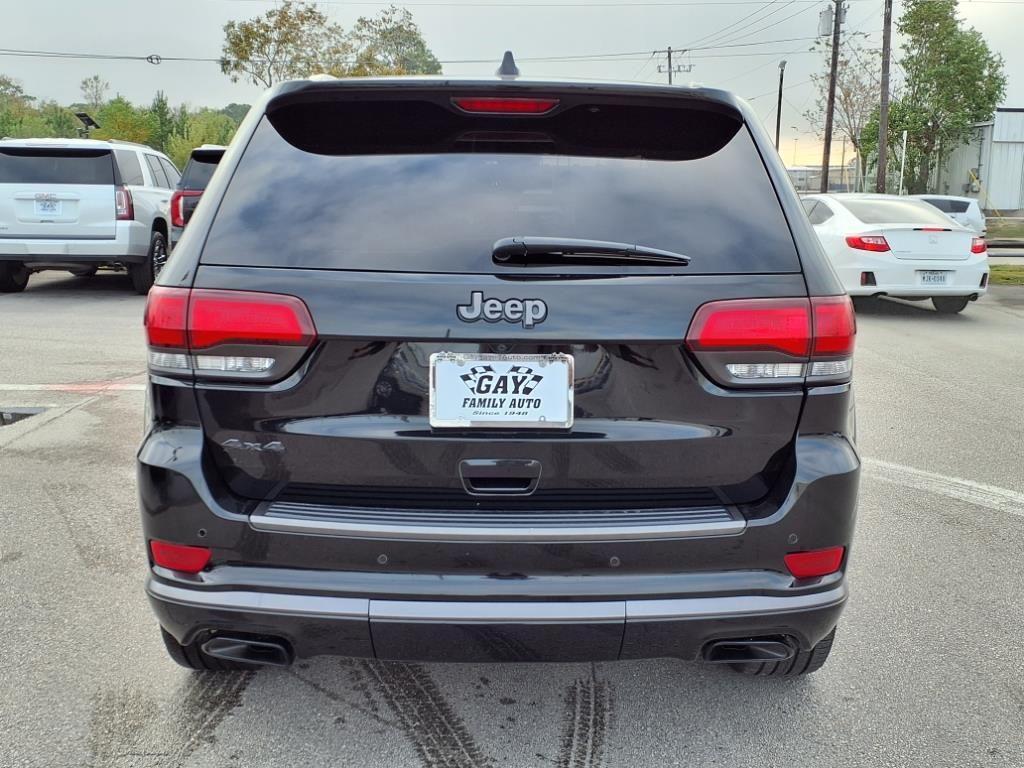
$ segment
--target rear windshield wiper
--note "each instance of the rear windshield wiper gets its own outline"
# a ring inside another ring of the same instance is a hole
[[[689,264],[690,256],[645,246],[599,240],[554,237],[520,236],[500,239],[493,244],[492,259],[498,263],[526,264],[575,262],[604,264],[609,263],[621,263],[684,266]]]

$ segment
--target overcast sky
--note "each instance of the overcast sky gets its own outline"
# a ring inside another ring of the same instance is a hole
[[[826,0],[725,0],[717,3],[698,0],[656,0],[585,2],[574,0],[413,0],[403,4],[411,10],[432,50],[442,62],[489,58],[489,63],[444,63],[444,73],[458,75],[492,74],[505,48],[514,50],[524,75],[659,81],[667,77],[657,71],[664,58],[649,53],[670,46],[677,49],[733,44],[694,52],[677,60],[694,66],[676,80],[728,88],[749,99],[773,133],[779,59],[787,60],[781,151],[786,163],[820,163],[820,142],[800,115],[815,102],[809,76],[822,63],[819,55],[807,51],[817,30],[819,12]],[[0,0],[0,48],[146,56],[217,57],[220,53],[225,21],[252,17],[270,8],[274,0],[69,0]],[[252,85],[231,82],[214,63],[166,62],[156,66],[144,62],[33,58],[0,55],[0,72],[18,79],[33,97],[69,102],[80,99],[79,81],[97,73],[118,93],[134,102],[148,103],[157,89],[164,91],[172,103],[219,107],[231,102],[251,102],[260,91]],[[1009,83],[1005,105],[1024,107],[1024,0],[962,0],[961,15],[985,36],[990,46],[1004,56]],[[849,0],[846,31],[867,33],[868,44],[880,47],[883,0]],[[385,3],[320,1],[320,8],[347,29],[359,15],[374,15]],[[620,54],[617,58],[568,61],[528,61],[532,57]]]

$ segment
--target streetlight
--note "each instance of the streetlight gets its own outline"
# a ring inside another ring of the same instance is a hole
[[[797,146],[798,138],[796,135],[794,138],[793,154],[791,166],[796,166]],[[800,130],[795,126],[791,126],[791,129],[795,131]]]

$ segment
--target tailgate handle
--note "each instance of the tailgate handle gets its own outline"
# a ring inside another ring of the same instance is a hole
[[[464,489],[471,495],[529,495],[536,489],[541,475],[541,464],[538,460],[520,459],[475,459],[459,461],[459,471]]]

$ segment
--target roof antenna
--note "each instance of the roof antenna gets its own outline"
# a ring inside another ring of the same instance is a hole
[[[515,62],[512,51],[507,50],[504,54],[502,62],[496,73],[499,77],[514,78],[519,76],[520,71]]]

